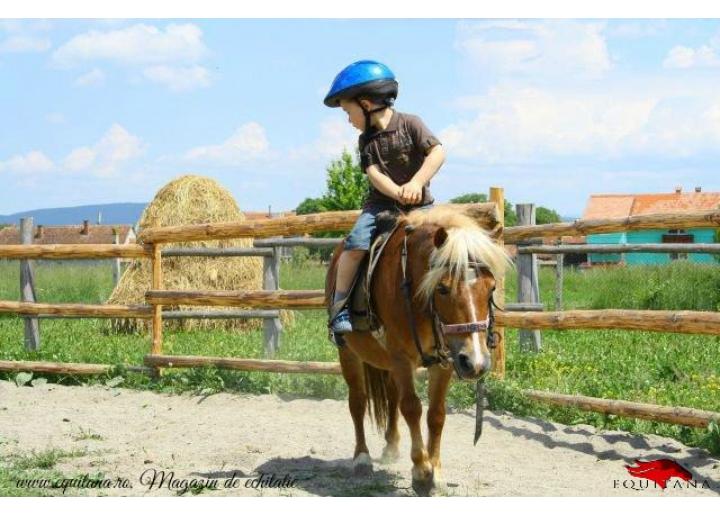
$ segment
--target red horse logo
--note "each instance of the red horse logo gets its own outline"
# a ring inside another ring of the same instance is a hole
[[[669,479],[675,477],[689,482],[692,478],[691,472],[673,460],[667,459],[658,459],[660,460],[646,461],[635,460],[636,467],[630,466],[625,466],[629,473],[634,477],[647,479],[653,481],[663,489],[665,489]]]

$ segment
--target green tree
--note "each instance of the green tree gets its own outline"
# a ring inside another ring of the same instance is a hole
[[[295,210],[297,215],[309,214],[318,212],[322,212],[327,210],[323,203],[322,198],[306,198]]]
[[[331,162],[327,169],[326,192],[322,198],[323,206],[330,211],[353,210],[361,208],[366,198],[369,187],[369,181],[361,169],[358,159],[354,157],[345,149],[340,158]]]
[[[369,187],[368,179],[361,169],[357,155],[353,155],[345,149],[340,157],[330,162],[327,168],[326,190],[320,198],[306,198],[295,210],[297,214],[309,214],[317,212],[352,210],[361,209],[367,195]],[[317,249],[310,249],[310,255],[317,256],[324,260],[328,259],[332,252],[332,248],[321,248]],[[317,237],[341,237],[345,233],[341,231],[327,231],[313,234]]]
[[[488,201],[486,194],[482,193],[469,193],[451,199],[450,203],[460,204],[469,203],[484,203]]]
[[[351,210],[356,210],[361,208],[368,193],[369,183],[366,176],[361,169],[358,158],[345,149],[339,159],[331,161],[327,168],[326,190],[320,198],[306,198],[296,209],[296,214],[307,214],[315,212]]]
[[[536,224],[544,224],[562,222],[560,215],[554,210],[542,206],[538,206],[536,210]]]

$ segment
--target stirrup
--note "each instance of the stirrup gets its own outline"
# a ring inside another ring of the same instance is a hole
[[[348,308],[344,308],[332,319],[331,324],[331,328],[334,333],[339,334],[345,333],[352,332],[353,328],[351,322],[350,314]]]

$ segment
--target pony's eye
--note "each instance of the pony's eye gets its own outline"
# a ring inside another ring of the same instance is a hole
[[[442,284],[439,284],[437,288],[438,292],[442,295],[446,295],[449,294],[450,290],[449,289],[446,285]]]

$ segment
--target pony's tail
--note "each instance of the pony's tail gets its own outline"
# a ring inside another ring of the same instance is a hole
[[[382,433],[386,430],[388,419],[389,409],[388,388],[390,377],[389,371],[376,368],[366,363],[363,363],[365,381],[364,379],[368,410],[371,420],[374,420],[377,430]]]

